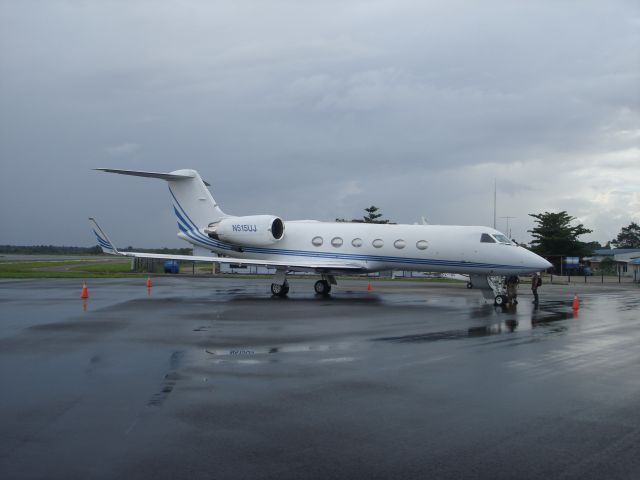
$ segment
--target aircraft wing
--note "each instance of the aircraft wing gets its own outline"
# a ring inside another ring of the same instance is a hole
[[[93,223],[93,231],[103,252],[107,254],[138,258],[147,258],[167,260],[180,260],[232,264],[261,266],[298,271],[325,272],[334,271],[340,271],[356,273],[363,273],[367,270],[358,264],[343,262],[315,260],[301,261],[297,260],[285,261],[248,259],[242,258],[184,255],[162,254],[138,252],[119,251],[93,218],[88,219]]]
[[[311,261],[306,261],[302,262],[293,260],[285,262],[284,261],[262,260],[226,257],[179,255],[147,253],[139,252],[122,252],[118,251],[115,255],[139,258],[148,258],[170,260],[177,260],[207,262],[244,265],[252,265],[279,268],[286,268],[287,270],[304,271],[351,271],[355,273],[366,271],[361,265],[335,262]]]

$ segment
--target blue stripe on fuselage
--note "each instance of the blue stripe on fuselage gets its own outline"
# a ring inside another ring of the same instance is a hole
[[[264,255],[294,256],[298,257],[319,258],[333,260],[364,261],[413,265],[461,267],[476,269],[495,269],[528,270],[529,267],[473,262],[467,262],[452,260],[425,259],[410,257],[398,257],[343,253],[318,252],[301,250],[294,250],[263,247],[242,247],[243,252]],[[171,189],[169,188],[171,194],[178,208],[174,207],[174,211],[178,219],[178,227],[185,235],[195,243],[205,247],[228,251],[237,251],[238,246],[214,240],[202,233],[180,204]]]

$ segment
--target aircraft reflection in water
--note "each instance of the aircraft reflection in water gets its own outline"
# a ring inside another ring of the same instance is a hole
[[[288,272],[312,272],[322,276],[313,286],[318,295],[328,295],[338,276],[395,270],[468,274],[473,286],[498,305],[506,302],[501,279],[507,275],[519,275],[545,270],[552,265],[544,259],[513,243],[496,229],[479,226],[380,224],[312,221],[308,220],[286,221],[275,215],[231,216],[221,210],[196,170],[179,170],[167,173],[109,169],[97,169],[106,172],[167,180],[178,227],[178,237],[193,244],[194,256],[169,255],[119,251],[94,219],[90,219],[99,245],[105,253],[131,257],[213,262],[243,265],[259,265],[277,269],[271,289],[273,295],[285,296],[289,293]]]

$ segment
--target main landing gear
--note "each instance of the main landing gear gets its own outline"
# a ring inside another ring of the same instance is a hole
[[[337,285],[334,275],[329,275],[323,274],[321,280],[317,281],[314,285],[314,289],[316,294],[322,296],[329,296],[331,289],[331,285]]]
[[[285,270],[277,270],[275,276],[274,281],[271,285],[271,292],[274,297],[279,297],[284,298],[288,295],[290,287],[286,279],[287,271]],[[321,279],[314,283],[314,292],[319,296],[327,297],[330,294],[332,285],[337,285],[337,283],[334,276],[323,274]]]
[[[279,269],[276,272],[274,279],[274,283],[271,284],[271,291],[273,296],[284,298],[288,295],[289,289],[289,285],[286,279],[287,270]]]
[[[273,296],[285,297],[288,295],[289,289],[289,285],[287,281],[285,280],[283,284],[276,283],[272,283],[271,286],[271,291]]]
[[[314,285],[315,294],[323,296],[328,296],[331,290],[331,286],[329,282],[323,279],[324,280],[318,280]]]

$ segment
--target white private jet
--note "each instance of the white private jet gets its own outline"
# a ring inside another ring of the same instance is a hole
[[[277,269],[271,288],[273,296],[287,296],[289,288],[286,277],[289,272],[313,272],[322,276],[313,286],[317,295],[328,295],[337,275],[360,274],[390,270],[405,270],[467,274],[474,287],[480,289],[487,299],[493,299],[499,306],[507,301],[502,285],[502,276],[525,274],[545,270],[552,265],[539,256],[509,241],[507,237],[495,229],[479,226],[383,224],[306,221],[285,221],[274,215],[231,216],[224,213],[213,198],[197,171],[186,169],[165,173],[99,168],[105,172],[167,180],[178,227],[178,237],[194,245],[194,256],[170,255],[119,251],[92,217],[93,230],[104,253],[131,257],[198,261],[265,266]]]

